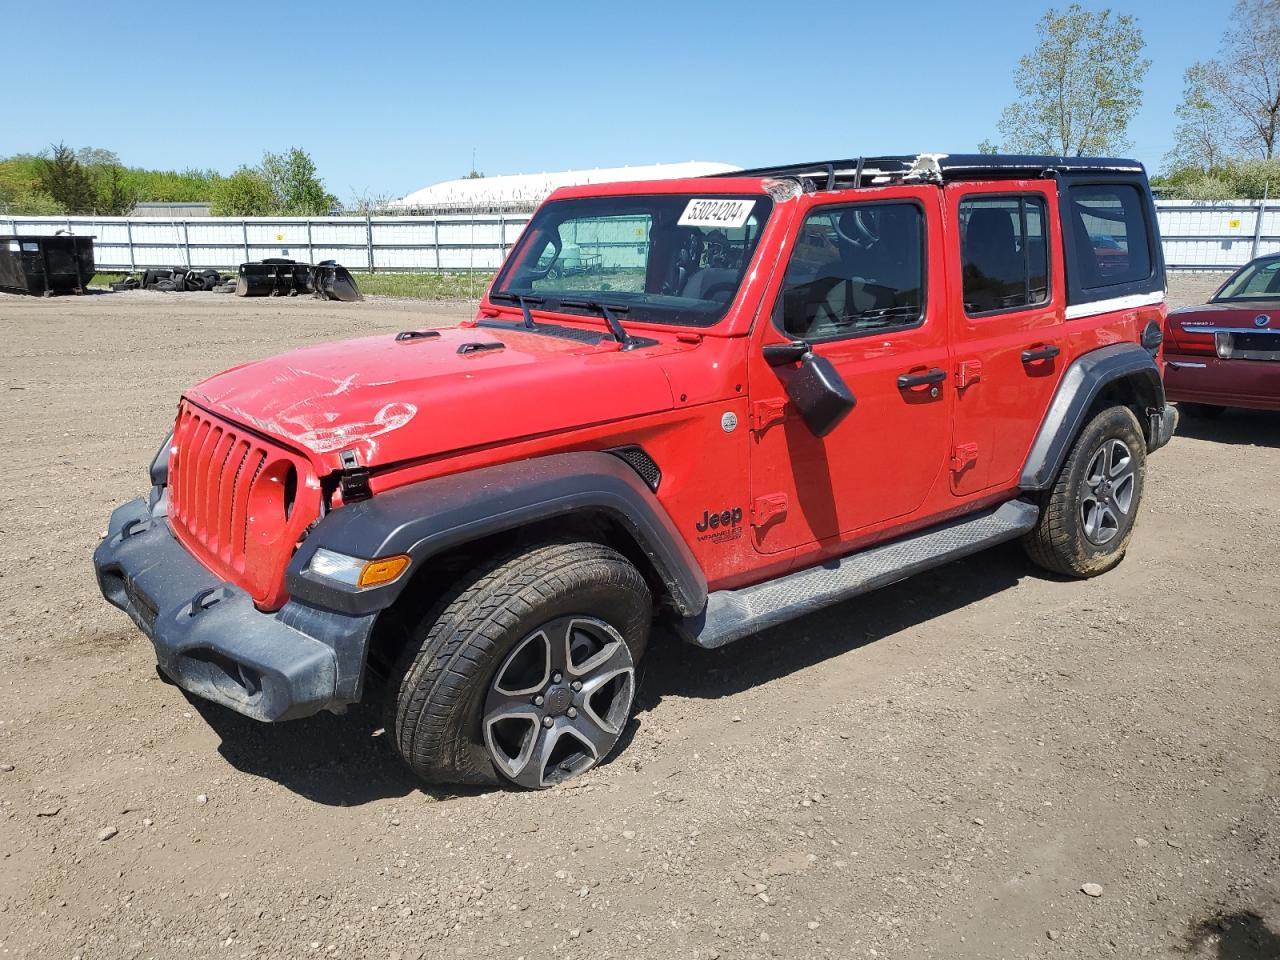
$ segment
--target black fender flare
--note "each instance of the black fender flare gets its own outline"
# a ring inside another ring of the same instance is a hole
[[[358,590],[313,575],[306,569],[316,550],[322,547],[362,559],[408,554],[414,571],[442,551],[539,521],[586,512],[604,513],[619,524],[642,550],[665,585],[677,610],[686,617],[699,614],[707,603],[706,577],[664,508],[632,467],[618,457],[606,452],[572,452],[512,462],[413,483],[334,510],[318,522],[293,556],[287,571],[287,586],[292,598],[345,613],[362,615],[391,606],[412,575],[412,570],[389,585]]]
[[[1129,380],[1148,416],[1163,411],[1165,404],[1163,382],[1154,356],[1137,343],[1125,342],[1109,345],[1086,353],[1076,359],[1063,375],[1025,463],[1020,480],[1021,487],[1026,490],[1042,490],[1053,484],[1072,444],[1084,424],[1085,417],[1099,395],[1110,385]],[[1149,423],[1143,423],[1144,432],[1149,430]],[[1148,432],[1148,444],[1152,445],[1152,438]]]

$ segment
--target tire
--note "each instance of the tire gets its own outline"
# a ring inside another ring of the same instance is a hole
[[[1196,403],[1179,403],[1178,408],[1181,412],[1190,417],[1204,419],[1217,419],[1226,411],[1224,406]]]
[[[499,557],[468,572],[412,632],[388,691],[393,716],[387,724],[400,754],[418,776],[430,782],[494,785],[507,781],[529,789],[547,788],[582,773],[607,758],[628,722],[635,695],[635,665],[644,653],[653,612],[651,594],[641,573],[613,548],[593,542],[553,542]]]
[[[1025,550],[1036,564],[1052,572],[1079,578],[1091,577],[1110,570],[1122,560],[1131,538],[1144,487],[1146,442],[1138,421],[1129,408],[1116,406],[1100,411],[1083,429],[1073,445],[1053,487],[1043,497],[1038,525],[1022,539]]]

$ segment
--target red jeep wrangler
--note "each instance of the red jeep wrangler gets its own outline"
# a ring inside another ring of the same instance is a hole
[[[1167,442],[1175,424],[1160,378],[1164,269],[1147,179],[1140,163],[1123,160],[925,155],[800,164],[710,178],[563,188],[539,208],[471,322],[303,349],[217,374],[182,395],[173,432],[151,464],[151,495],[117,508],[94,559],[102,592],[152,639],[162,671],[185,690],[266,722],[294,718],[360,701],[370,675],[385,678],[395,743],[411,767],[427,780],[547,787],[588,770],[613,750],[633,709],[637,665],[656,617],[693,645],[714,647],[997,543],[1021,537],[1035,563],[1061,574],[1088,577],[1117,565],[1129,543],[1143,490],[1146,455]]]

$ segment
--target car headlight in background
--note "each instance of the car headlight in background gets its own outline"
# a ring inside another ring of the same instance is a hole
[[[309,573],[359,589],[387,584],[397,579],[410,565],[411,559],[407,554],[369,560],[349,556],[323,548],[318,548],[309,561],[307,569]]]

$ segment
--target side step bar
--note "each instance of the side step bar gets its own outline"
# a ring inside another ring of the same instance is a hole
[[[710,595],[702,615],[679,622],[675,628],[688,643],[712,649],[827,606],[902,580],[922,571],[969,555],[987,547],[1016,538],[1034,528],[1039,512],[1035,505],[1015,500],[988,511],[970,515],[889,543],[883,544],[766,582],[735,590],[716,591]]]

